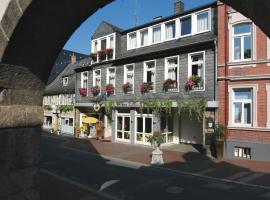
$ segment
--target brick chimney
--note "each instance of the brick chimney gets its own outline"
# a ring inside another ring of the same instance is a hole
[[[184,3],[181,1],[180,0],[176,0],[174,3],[174,14],[180,14],[184,12]]]
[[[73,53],[71,56],[71,64],[77,63],[76,62],[76,55]]]

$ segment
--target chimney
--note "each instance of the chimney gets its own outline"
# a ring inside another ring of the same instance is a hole
[[[77,63],[76,62],[76,55],[73,53],[71,56],[71,64]]]
[[[182,1],[178,0],[176,0],[174,3],[174,14],[177,15],[175,14],[180,14],[184,12],[184,3]]]

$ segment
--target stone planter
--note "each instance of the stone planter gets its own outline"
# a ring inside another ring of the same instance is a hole
[[[151,144],[154,149],[155,149],[152,153],[152,157],[151,164],[154,165],[162,165],[164,164],[163,157],[163,153],[159,148],[160,144],[156,141],[153,141]]]
[[[222,140],[215,140],[214,142],[216,151],[216,155],[217,159],[221,159],[223,156],[224,141]]]

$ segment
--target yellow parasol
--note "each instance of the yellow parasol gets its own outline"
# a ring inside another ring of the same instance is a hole
[[[87,123],[94,124],[98,122],[99,120],[93,117],[85,117],[84,119],[83,117],[83,121],[82,119],[83,123]]]

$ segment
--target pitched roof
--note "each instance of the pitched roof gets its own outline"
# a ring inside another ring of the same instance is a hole
[[[93,34],[91,38],[92,40],[103,36],[106,35],[108,35],[112,33],[117,32],[121,33],[124,30],[120,28],[105,21],[102,21],[99,25],[94,34]]]
[[[51,78],[48,82],[46,87],[45,88],[45,95],[51,95],[65,93],[74,93],[75,89],[75,81],[76,77],[74,69],[77,67],[78,63],[80,63],[80,60],[87,58],[87,55],[82,54],[66,50],[63,50],[60,54],[57,61],[54,63],[56,63],[60,61],[63,61],[57,64],[59,65],[54,65],[55,70],[54,68],[51,73],[53,78]],[[71,62],[71,58],[70,57],[73,53],[77,58],[77,62],[73,64],[69,63]],[[67,86],[63,86],[63,77],[68,77],[68,84]],[[60,59],[62,58],[68,58],[66,59]]]
[[[52,69],[49,77],[47,83],[48,84],[52,82],[65,68],[71,61],[71,55],[75,55],[77,60],[79,60],[83,59],[87,57],[87,55],[79,53],[76,52],[63,49],[59,54],[57,59],[56,60]]]

